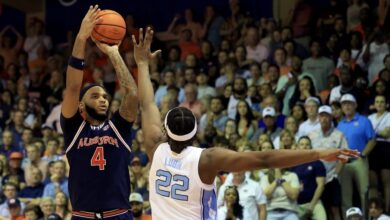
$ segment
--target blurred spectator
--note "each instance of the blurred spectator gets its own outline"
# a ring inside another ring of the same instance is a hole
[[[13,135],[11,131],[7,130],[4,130],[2,134],[2,143],[0,149],[0,153],[4,154],[7,158],[9,157],[12,152],[20,150],[17,147],[12,145],[13,139]]]
[[[351,0],[353,1],[349,1],[349,5],[347,9],[347,31],[350,31],[355,29],[358,24],[359,26],[360,21],[359,18],[359,14],[360,10],[364,7],[370,7],[363,1],[365,0]]]
[[[68,184],[68,179],[66,176],[66,166],[64,161],[62,160],[58,160],[54,162],[53,167],[53,173],[50,177],[51,182],[45,185],[44,191],[43,193],[43,197],[49,197],[53,199],[54,199],[57,193],[61,191],[65,193],[67,197],[69,197]]]
[[[197,98],[198,94],[197,93],[197,86],[194,84],[187,84],[185,87],[185,100],[178,106],[183,107],[185,107],[191,110],[194,114],[198,121],[200,118],[200,117],[205,110],[204,108],[205,108],[202,102],[198,99]]]
[[[390,21],[389,7],[390,3],[388,0],[379,0],[378,11],[379,23],[384,29],[386,33],[389,33],[389,29],[388,25]]]
[[[294,38],[299,38],[306,37],[309,33],[310,29],[310,25],[313,13],[313,11],[312,7],[308,4],[306,0],[297,0],[289,13],[288,22],[291,26],[293,30],[294,34]]]
[[[297,103],[292,108],[291,112],[291,116],[294,117],[297,122],[297,124],[298,126],[304,122],[307,118],[306,111],[305,113],[304,105]]]
[[[318,114],[318,109],[320,105],[320,100],[316,97],[308,97],[305,102],[305,106],[304,104],[305,109],[308,119],[302,123],[299,127],[297,136],[299,137],[308,135],[311,131],[315,130],[320,128],[320,124]]]
[[[377,79],[379,80],[376,80],[370,89],[370,94],[368,97],[368,99],[365,104],[364,113],[368,114],[373,112],[375,109],[374,103],[375,101],[376,96],[381,95],[385,96],[385,101],[388,103],[390,103],[390,96],[388,96],[386,95],[390,93],[390,84],[386,83],[387,82],[382,79]],[[389,107],[385,107],[386,110]]]
[[[70,220],[72,216],[71,210],[69,208],[69,200],[67,196],[64,192],[60,191],[56,193],[54,202],[55,204],[55,213],[60,217],[65,220]]]
[[[169,86],[173,86],[175,85],[175,81],[174,74],[172,71],[168,71],[163,74],[164,76],[163,78],[165,85],[160,85],[158,89],[155,93],[155,102],[156,102],[159,107],[161,102],[162,97],[166,95],[167,93],[167,89]],[[182,89],[180,89],[179,96],[179,102],[182,102],[184,99],[184,90]]]
[[[260,179],[260,184],[267,198],[267,219],[298,220],[298,211],[297,200],[300,186],[298,177],[295,173],[282,169],[270,169],[267,174]]]
[[[11,199],[16,200],[18,197],[18,187],[13,183],[7,182],[9,183],[5,183],[3,187],[3,192],[5,197],[5,201],[0,205],[0,216],[6,218],[11,218],[11,215],[8,204],[8,201],[13,200]],[[20,203],[21,211],[24,209],[25,205],[24,203]]]
[[[61,156],[57,154],[60,148],[58,139],[54,138],[49,138],[51,139],[48,139],[45,152],[44,153],[44,157],[43,155],[42,160],[47,162],[48,163],[52,162],[53,161],[61,160]]]
[[[262,105],[264,108],[269,107],[270,107],[274,108],[275,112],[276,124],[277,127],[282,128],[284,127],[285,117],[287,117],[280,112],[281,108],[280,107],[280,103],[276,95],[273,95],[272,93],[263,99]],[[260,128],[264,128],[265,126],[264,120],[263,118],[260,122],[259,120],[259,126]]]
[[[49,197],[44,197],[40,200],[40,204],[39,204],[43,214],[43,216],[42,220],[49,220],[48,218],[51,214],[55,212],[55,208],[53,198]]]
[[[330,94],[331,90],[337,86],[339,86],[339,79],[336,75],[332,74],[327,77],[327,85],[326,89],[322,90],[319,95],[321,100],[321,103],[325,104],[329,102],[328,101]]]
[[[267,134],[273,142],[277,137],[278,137],[281,131],[281,128],[277,126],[277,121],[275,109],[272,107],[265,107],[262,112],[262,116],[265,126],[264,128],[257,129],[256,133],[253,136],[251,140],[252,142],[256,142],[258,138],[261,134]]]
[[[367,157],[375,146],[376,143],[375,138],[375,132],[368,118],[356,112],[357,105],[356,100],[352,94],[346,94],[341,97],[342,109],[346,117],[339,123],[337,128],[345,135],[350,149],[358,150],[361,154],[360,157],[350,160],[348,164],[345,165],[340,175],[340,179],[342,194],[342,209],[344,213],[347,209],[347,208],[352,206],[353,184],[355,184],[359,194],[361,206],[365,208],[367,203],[366,198],[366,194],[369,186],[368,173],[368,164]]]
[[[12,94],[10,90],[3,90],[0,99],[0,129],[4,129],[6,124],[6,121],[9,120],[10,116],[10,113],[13,106],[13,100]],[[1,90],[1,79],[0,81],[0,92]]]
[[[384,67],[383,61],[386,55],[390,53],[389,47],[385,41],[385,37],[383,32],[380,30],[376,30],[371,34],[367,40],[367,42],[363,47],[363,59],[366,64],[367,64],[368,68],[368,75],[369,85],[372,85],[375,80],[378,76],[378,74]]]
[[[335,66],[333,62],[328,58],[323,56],[322,51],[321,41],[313,39],[310,44],[311,57],[308,58],[304,60],[303,65],[303,71],[309,73],[312,77],[316,79],[316,87],[317,91],[321,91],[326,88],[327,76],[331,74],[334,70]]]
[[[148,184],[148,179],[146,175],[144,174],[142,165],[139,158],[135,156],[132,160],[130,166],[130,174],[131,172],[130,179],[132,187],[132,192],[136,192],[141,194],[142,195],[146,193],[147,192]]]
[[[38,19],[36,19],[32,21],[31,20],[27,27],[27,36],[24,43],[24,49],[28,54],[28,60],[30,61],[36,59],[38,56],[38,50],[41,46],[44,50],[51,50],[52,48],[52,41],[50,36],[44,34],[44,22]]]
[[[229,118],[234,119],[236,118],[237,108],[237,104],[239,100],[245,100],[249,105],[250,106],[252,105],[251,101],[249,97],[247,97],[247,91],[248,87],[246,83],[245,79],[241,78],[242,77],[238,77],[234,79],[233,84],[233,93],[230,97],[228,104],[227,113]]]
[[[152,219],[150,215],[144,214],[143,210],[144,202],[142,195],[138,193],[131,193],[129,199],[131,207],[131,211],[134,218],[134,220],[150,220]]]
[[[349,220],[363,220],[364,218],[363,219],[363,214],[361,210],[359,210],[361,209],[356,207],[353,207],[349,208],[346,212],[346,219]]]
[[[251,109],[247,102],[243,100],[239,100],[237,104],[237,109],[235,121],[237,126],[237,131],[240,137],[249,140],[252,138],[257,129],[257,122],[255,119]]]
[[[347,94],[351,94],[357,99],[358,107],[358,111],[364,107],[362,106],[366,103],[364,91],[361,90],[357,88],[355,83],[356,79],[356,77],[353,71],[348,67],[340,67],[340,85],[333,88],[330,93],[329,102],[330,104],[336,101],[339,102],[342,95]]]
[[[42,197],[44,190],[45,186],[42,182],[42,175],[41,171],[37,168],[33,167],[30,172],[31,172],[30,180],[26,187],[22,189],[20,193],[19,194],[20,199],[23,201],[29,202],[34,199],[40,199],[40,197]]]
[[[297,142],[299,137],[297,135],[298,130],[298,126],[297,122],[295,118],[291,116],[289,116],[285,118],[285,127],[284,125],[285,130],[289,131],[294,137],[292,141]],[[281,138],[281,134],[274,139],[273,144],[275,147],[275,149],[280,149],[281,142],[280,144]]]
[[[348,149],[348,144],[342,132],[333,126],[332,110],[330,106],[324,105],[319,108],[318,112],[319,116],[319,120],[321,128],[312,131],[307,135],[310,137],[313,149]],[[343,166],[342,162],[328,162],[322,161],[326,169],[325,187],[321,198],[323,203],[329,219],[340,220],[341,193],[340,184],[337,178]]]
[[[369,216],[370,216],[372,220],[390,220],[390,216],[386,215],[385,212],[385,204],[383,200],[379,198],[373,198],[368,201]]]
[[[304,105],[306,101],[309,97],[317,97],[316,89],[314,83],[314,82],[310,76],[304,76],[298,81],[298,85],[295,86],[295,90],[290,100],[289,101],[289,105],[291,109],[297,104],[299,104]]]
[[[22,163],[23,157],[22,153],[18,152],[12,152],[9,156],[9,162],[8,160],[9,168],[9,175],[4,178],[7,179],[10,175],[14,175],[18,176],[20,180],[24,181],[25,179],[25,172],[22,168]]]
[[[139,129],[136,132],[134,140],[133,138],[132,152],[132,156],[138,157],[140,160],[142,166],[147,166],[149,160],[145,151],[144,144],[144,138],[143,133],[141,129]]]
[[[294,42],[295,50],[296,55],[303,59],[307,58],[309,55],[307,49],[307,45],[303,46],[302,44],[297,42],[294,37],[295,35],[295,34],[292,27],[290,26],[286,26],[282,28],[281,37],[281,42],[291,41]],[[275,47],[280,47],[281,45],[277,46]]]
[[[184,65],[180,60],[181,55],[181,51],[180,47],[173,45],[175,46],[171,46],[168,50],[168,55],[164,70],[161,72],[166,72],[170,70],[174,72],[183,68],[184,66]]]
[[[283,98],[283,108],[282,113],[286,115],[288,115],[290,112],[289,100],[291,99],[293,95],[296,90],[295,90],[298,78],[300,81],[303,77],[302,72],[302,63],[301,59],[297,56],[293,56],[291,62],[291,69],[287,75],[283,75],[278,79],[277,86],[275,91],[276,95],[280,98]]]
[[[261,72],[260,65],[258,63],[254,63],[250,65],[249,69],[250,77],[249,77],[246,79],[248,86],[253,86],[251,85],[260,86],[264,81],[264,79]]]
[[[25,128],[24,121],[24,117],[23,112],[19,110],[15,110],[13,115],[11,118],[11,122],[7,127],[13,134],[13,139],[12,145],[18,148],[22,149],[21,147],[22,137],[22,133]]]
[[[290,72],[291,68],[291,65],[287,64],[287,52],[283,47],[281,48],[277,48],[273,53],[273,60],[275,64],[279,67],[280,71],[280,75],[286,75]]]
[[[288,130],[286,129],[285,129],[280,132],[280,137],[279,135],[280,141],[279,148],[275,148],[278,149],[295,149],[297,148],[294,134]]]
[[[200,117],[199,128],[200,133],[204,135],[205,130],[207,130],[207,127],[215,127],[218,134],[218,135],[222,135],[224,131],[226,122],[229,118],[224,114],[223,113],[223,106],[221,97],[212,97],[210,103],[209,110]]]
[[[220,76],[216,79],[215,84],[218,94],[224,86],[227,84],[233,83],[234,85],[234,81],[237,76],[237,70],[238,68],[236,60],[232,59],[230,59],[226,61],[223,67],[221,67],[220,72]]]
[[[6,68],[9,64],[13,63],[16,64],[17,62],[17,57],[19,52],[23,46],[23,41],[24,39],[20,32],[15,29],[12,25],[8,25],[1,30],[0,35],[0,54],[4,59],[4,65]],[[16,41],[12,43],[12,38],[13,37],[9,36],[9,32],[13,32],[11,33],[16,37]]]
[[[218,208],[217,220],[236,219],[243,219],[243,206],[239,204],[240,200],[239,193],[236,186],[227,186],[225,189],[223,196],[223,205],[219,207]]]
[[[215,7],[212,5],[207,5],[205,9],[204,16],[204,21],[202,30],[203,34],[205,37],[212,45],[217,51],[219,46],[220,45],[221,39],[220,31],[225,21],[223,17],[219,15],[218,14]]]
[[[48,172],[48,164],[47,162],[42,160],[40,156],[41,152],[37,145],[31,144],[26,147],[27,154],[27,158],[24,159],[22,167],[23,167],[25,171],[25,175],[26,183],[30,183],[31,172],[31,168],[36,167],[40,169],[42,173],[42,176],[43,180],[47,178],[46,177]]]
[[[191,29],[183,29],[181,32],[181,39],[182,39],[179,44],[179,46],[181,50],[181,60],[185,60],[186,57],[190,54],[191,54],[195,55],[198,59],[202,57],[202,53],[199,44],[191,40],[192,38],[192,34]]]
[[[376,138],[376,144],[369,156],[370,180],[371,178],[370,184],[371,192],[375,192],[369,196],[378,196],[377,191],[381,181],[383,189],[383,197],[385,198],[385,202],[384,211],[388,211],[390,208],[390,167],[388,161],[390,157],[390,152],[389,148],[390,140],[390,113],[386,109],[389,103],[386,101],[386,97],[384,95],[376,95],[374,105],[377,113],[372,114],[368,117],[372,124],[375,132]]]
[[[269,54],[268,48],[260,43],[260,41],[257,27],[252,26],[248,28],[245,38],[245,43],[247,55],[247,60],[250,60],[259,63],[266,59],[268,59],[267,58]]]
[[[234,172],[232,181],[225,180],[227,181],[219,188],[218,199],[218,207],[223,206],[225,202],[225,192],[230,186],[234,186],[237,188],[238,194],[240,200],[239,202],[243,209],[243,219],[254,219],[265,220],[267,215],[266,212],[266,198],[259,184],[252,180],[248,177],[246,177],[245,172]]]
[[[16,198],[12,198],[7,201],[8,208],[10,215],[10,220],[23,220],[25,219],[23,215],[22,214],[21,204],[20,200]]]
[[[215,96],[216,94],[216,89],[208,85],[208,80],[209,78],[206,72],[202,71],[199,71],[196,77],[197,87],[198,91],[198,95],[197,99],[201,100],[201,99],[205,98],[209,98]]]
[[[24,210],[24,215],[26,220],[38,220],[42,218],[43,216],[43,214],[39,206],[34,204],[29,204]]]
[[[324,165],[319,160],[313,162],[304,164],[290,168],[290,170],[298,175],[300,182],[301,190],[298,196],[299,211],[299,215],[301,219],[326,219],[326,212],[322,203],[320,199],[324,191],[325,183],[325,177],[326,173]],[[304,150],[308,150],[312,149],[312,142],[308,136],[302,136],[299,140],[297,149]]]

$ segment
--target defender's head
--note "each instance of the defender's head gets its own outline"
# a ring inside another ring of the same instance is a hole
[[[168,137],[168,141],[171,146],[181,151],[183,149],[187,146],[190,145],[195,136],[197,132],[197,127],[196,118],[192,112],[188,109],[183,107],[177,107],[170,110],[166,115],[164,124],[166,132]]]
[[[87,118],[91,118],[96,120],[99,121],[103,121],[107,119],[109,103],[108,98],[108,94],[105,89],[105,88],[100,85],[96,84],[92,84],[83,88],[80,92],[79,105],[79,109],[82,113],[86,113]]]

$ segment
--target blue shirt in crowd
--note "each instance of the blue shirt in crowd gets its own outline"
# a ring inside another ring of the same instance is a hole
[[[358,113],[356,113],[352,119],[353,120],[347,121],[345,117],[342,121],[341,120],[337,127],[345,136],[347,140],[349,148],[354,150],[358,150],[359,152],[363,152],[364,149],[369,140],[371,140],[375,138],[375,132],[372,125],[370,121],[367,117],[363,116]]]
[[[54,183],[52,181],[45,186],[43,194],[43,197],[50,197],[54,199],[56,194],[56,187]],[[61,191],[65,193],[68,198],[69,198],[68,183],[68,179],[66,178],[60,183],[60,187]]]

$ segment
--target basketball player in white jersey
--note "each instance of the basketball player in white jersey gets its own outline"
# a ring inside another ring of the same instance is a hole
[[[138,87],[142,121],[142,130],[144,134],[145,145],[148,156],[152,162],[149,176],[150,198],[153,220],[185,220],[216,219],[217,208],[215,187],[214,182],[217,175],[220,171],[236,172],[266,168],[282,168],[305,163],[321,159],[331,161],[340,159],[345,161],[350,157],[356,157],[359,153],[355,151],[335,149],[329,150],[279,150],[263,152],[237,152],[217,147],[206,149],[202,149],[190,146],[197,132],[196,118],[190,110],[181,107],[170,109],[165,118],[164,125],[167,136],[167,141],[163,141],[164,137],[161,125],[160,113],[154,101],[153,88],[149,76],[149,61],[157,56],[160,51],[150,53],[150,46],[152,41],[153,31],[148,27],[144,38],[142,29],[140,28],[139,43],[133,38],[135,59],[138,66]]]

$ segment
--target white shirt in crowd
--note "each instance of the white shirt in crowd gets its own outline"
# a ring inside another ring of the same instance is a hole
[[[376,219],[373,220],[390,220],[390,216],[383,214]]]
[[[384,68],[384,65],[383,60],[386,55],[390,53],[388,46],[386,43],[378,44],[376,42],[372,42],[369,47],[370,60],[367,64],[368,68],[368,73],[369,85],[372,85],[379,72]],[[366,43],[363,47],[363,52],[367,48],[367,44]]]
[[[248,220],[257,220],[259,216],[258,207],[260,205],[265,205],[267,202],[266,197],[261,188],[259,183],[246,177],[243,183],[240,184],[237,188],[239,194],[240,200],[240,204],[243,208],[243,219]],[[226,181],[219,189],[217,202],[218,206],[218,212],[217,219],[225,219],[227,208],[223,209],[224,201],[224,196],[226,188],[233,184],[229,181]],[[220,207],[222,208],[220,211]]]
[[[386,127],[390,127],[390,113],[386,111],[382,116],[378,117],[377,118],[377,113],[372,114],[368,117],[372,124],[376,134],[377,134],[383,131]],[[390,142],[390,138],[385,139],[383,138],[378,138],[375,140]]]
[[[308,119],[302,123],[299,127],[298,132],[296,136],[300,137],[308,135],[311,131],[318,129],[320,129],[320,124],[318,116],[317,119],[313,122]]]

